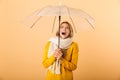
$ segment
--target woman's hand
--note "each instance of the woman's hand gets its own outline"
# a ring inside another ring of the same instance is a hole
[[[62,57],[63,53],[61,52],[61,48],[60,50],[59,48],[55,50],[53,56],[54,54],[54,58],[55,56],[59,61]]]

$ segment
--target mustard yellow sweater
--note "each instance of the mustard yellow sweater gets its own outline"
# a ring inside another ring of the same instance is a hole
[[[79,52],[77,43],[73,42],[72,43],[70,47],[70,48],[67,49],[67,52],[63,59],[61,61],[61,67],[60,71],[61,69],[61,74],[53,74],[49,69],[47,72],[46,80],[73,80],[73,75],[72,71],[76,69],[77,68],[78,54],[78,50]],[[56,61],[56,58],[53,56],[52,56],[49,58],[47,57],[50,44],[50,43],[49,41],[46,45],[44,50],[43,61],[42,63],[45,68],[47,68]]]

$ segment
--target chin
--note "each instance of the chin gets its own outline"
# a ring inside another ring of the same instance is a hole
[[[65,39],[68,37],[65,36],[61,38]]]
[[[61,36],[62,39],[65,39],[67,37]]]
[[[63,39],[65,39],[69,36],[65,35],[61,35],[62,40]]]

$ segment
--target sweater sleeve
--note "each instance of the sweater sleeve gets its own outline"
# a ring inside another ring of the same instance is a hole
[[[50,47],[50,42],[48,42],[45,47],[43,56],[43,60],[42,63],[45,68],[47,68],[52,64],[54,64],[52,63],[56,60],[54,56],[52,54],[52,56],[48,58],[47,54],[48,56],[49,45]]]
[[[66,59],[62,58],[61,63],[64,67],[65,68],[69,70],[75,70],[77,67],[78,56],[79,48],[78,50],[78,45],[75,43],[73,46],[72,54],[71,59],[71,61],[67,61]]]

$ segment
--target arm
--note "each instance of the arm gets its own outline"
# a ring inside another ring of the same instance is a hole
[[[72,55],[71,56],[71,61],[67,61],[67,60],[63,58],[61,59],[61,63],[66,69],[71,70],[75,70],[77,67],[78,55],[78,50],[79,52],[78,47],[76,43],[73,45]]]
[[[45,47],[43,56],[43,60],[42,63],[45,68],[48,68],[52,63],[53,65],[53,62],[57,59],[52,55],[49,59],[47,55],[48,55],[49,45],[50,47],[50,42],[48,42]]]

